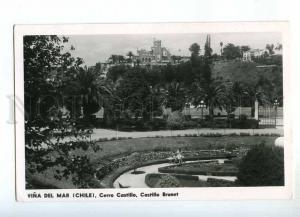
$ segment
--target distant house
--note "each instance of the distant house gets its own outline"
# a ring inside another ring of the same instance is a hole
[[[253,49],[245,52],[243,52],[243,56],[242,60],[245,61],[252,61],[254,57],[255,58],[259,58],[263,56],[267,51],[263,49]]]

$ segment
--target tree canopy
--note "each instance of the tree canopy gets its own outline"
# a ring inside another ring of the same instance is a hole
[[[54,173],[54,178],[61,180],[63,178],[71,180],[75,186],[82,188],[90,186],[89,181],[93,175],[95,169],[91,164],[88,156],[84,154],[77,155],[75,150],[86,150],[93,147],[96,152],[98,149],[92,141],[88,142],[89,131],[83,129],[79,130],[76,125],[74,110],[78,110],[80,103],[74,104],[74,109],[69,108],[69,111],[64,108],[71,104],[67,102],[72,96],[68,95],[71,86],[78,81],[78,76],[80,77],[81,64],[83,63],[82,59],[72,57],[70,53],[64,50],[64,45],[68,40],[68,38],[55,36],[24,36],[24,62],[25,98],[25,111],[30,114],[26,117],[25,132],[25,138],[26,172],[26,178],[29,179],[37,173],[44,172],[51,168],[55,168]],[[75,96],[77,92],[86,91],[83,86],[78,85],[79,89],[74,92]],[[73,140],[65,140],[65,136],[72,136]]]
[[[234,44],[230,43],[228,43],[223,49],[223,53],[222,53],[225,58],[229,60],[234,60],[232,59],[240,58],[241,56],[241,51],[239,46],[235,46]]]

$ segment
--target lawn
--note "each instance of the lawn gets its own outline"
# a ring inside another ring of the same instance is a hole
[[[219,137],[174,137],[152,138],[139,138],[119,140],[110,141],[98,142],[97,143],[101,149],[100,151],[95,153],[90,149],[86,151],[80,151],[84,154],[89,155],[92,161],[94,161],[105,158],[110,158],[119,157],[123,156],[128,155],[134,152],[159,151],[175,151],[179,148],[186,150],[198,150],[212,148],[222,148],[227,145],[234,144],[240,145],[247,146],[258,144],[264,141],[268,145],[274,145],[274,142],[277,137],[273,136],[223,136]]]

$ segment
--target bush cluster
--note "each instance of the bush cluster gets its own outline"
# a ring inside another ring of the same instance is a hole
[[[239,165],[239,172],[237,176],[238,180],[237,179],[237,184],[241,186],[280,186],[284,185],[284,151],[282,147],[268,146],[264,144],[260,144],[255,146],[248,152]]]

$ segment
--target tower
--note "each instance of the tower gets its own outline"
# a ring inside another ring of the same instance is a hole
[[[153,44],[152,50],[154,58],[155,58],[156,62],[160,62],[162,58],[162,51],[161,44],[161,40],[158,40],[154,39]]]
[[[154,38],[153,46],[157,48],[161,48],[161,40],[157,40]]]

